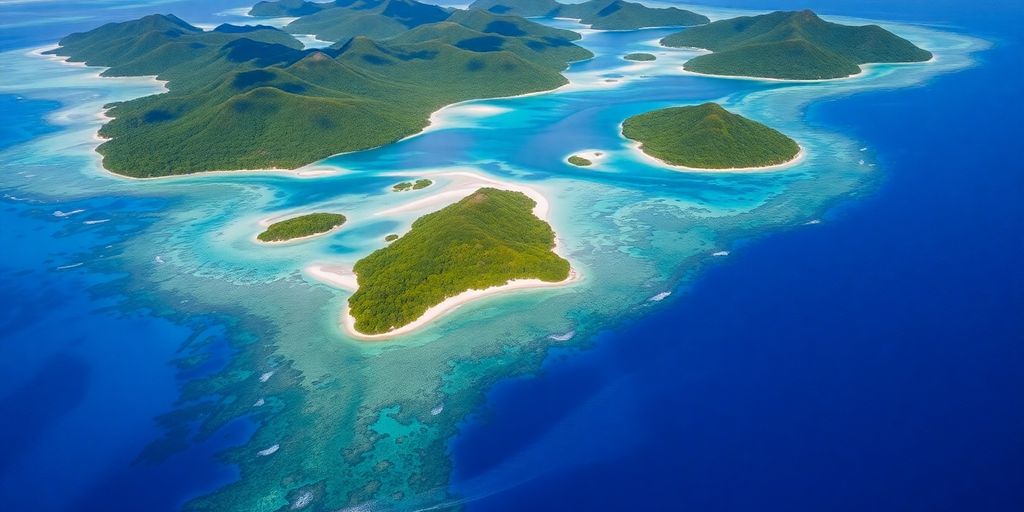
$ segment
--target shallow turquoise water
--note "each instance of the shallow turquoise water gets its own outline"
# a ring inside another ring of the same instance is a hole
[[[99,170],[93,140],[102,104],[160,91],[149,79],[98,79],[97,70],[65,65],[18,50],[0,54],[0,93],[64,105],[47,116],[60,129],[1,150],[2,186],[10,201],[38,201],[37,216],[84,210],[64,218],[88,238],[76,252],[74,239],[60,237],[44,268],[90,281],[98,296],[119,296],[118,311],[150,310],[178,325],[210,314],[231,328],[185,340],[185,354],[170,354],[185,335],[161,344],[162,355],[148,361],[156,368],[173,356],[183,372],[184,397],[173,405],[173,377],[164,377],[163,401],[143,418],[174,407],[176,413],[164,420],[167,442],[150,446],[145,458],[169,464],[181,443],[213,439],[227,431],[242,431],[221,441],[241,478],[206,499],[220,510],[268,510],[311,499],[317,509],[358,503],[415,505],[457,498],[446,486],[449,468],[445,442],[493,381],[535,371],[552,343],[586,344],[594,333],[660,307],[652,298],[683,290],[687,279],[745,239],[818,221],[835,202],[871,191],[881,172],[869,147],[805,120],[808,103],[861,91],[918,85],[938,74],[965,68],[983,41],[913,25],[891,28],[939,55],[933,64],[873,67],[855,80],[800,85],[687,76],[678,68],[693,53],[653,46],[668,30],[586,34],[582,43],[599,56],[569,69],[570,86],[554,92],[526,97],[471,102],[443,110],[435,129],[384,148],[330,158],[311,167],[328,175],[224,174],[139,182],[114,177]],[[466,186],[466,173],[540,191],[551,201],[550,220],[583,282],[561,289],[517,293],[478,301],[412,335],[385,343],[366,344],[349,339],[337,323],[347,293],[316,281],[303,270],[313,264],[347,266],[383,244],[383,235],[402,231],[437,202],[383,215],[383,211]],[[740,174],[682,173],[649,164],[619,135],[618,124],[628,116],[656,108],[718,100],[728,108],[785,132],[806,148],[806,159],[788,171]],[[327,209],[343,212],[351,219],[341,232],[299,244],[264,248],[252,240],[263,220],[302,211]],[[563,162],[570,153],[597,150],[607,157],[594,168],[580,169]],[[388,192],[392,183],[422,176],[437,182],[427,190],[398,194]],[[636,51],[653,51],[660,59],[647,65],[625,62],[619,56]],[[182,492],[184,497],[206,494],[217,487],[206,482]],[[138,450],[161,429],[150,428],[127,451]],[[241,417],[263,425],[255,433],[232,422]],[[571,341],[554,341],[547,336],[571,332]],[[479,492],[469,483],[459,493]]]

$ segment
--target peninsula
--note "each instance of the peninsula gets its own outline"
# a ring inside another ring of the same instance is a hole
[[[463,199],[440,210],[420,217],[406,234],[360,260],[353,266],[359,287],[349,299],[349,313],[354,320],[354,330],[365,335],[384,334],[416,321],[431,308],[462,293],[507,285],[512,281],[533,280],[549,283],[562,282],[570,277],[570,263],[554,252],[555,236],[550,226],[533,213],[536,202],[523,193],[492,188],[481,188]]]
[[[470,5],[470,9],[481,9],[492,13],[534,17],[559,17],[576,19],[594,29],[605,30],[628,30],[657,27],[691,26],[709,23],[709,19],[705,16],[686,10],[674,7],[658,8],[648,7],[642,4],[620,0],[590,0],[580,3],[561,3],[555,0],[477,0]]]
[[[859,64],[872,63],[919,62],[931,59],[932,54],[876,25],[850,26],[825,21],[809,10],[790,12],[780,11],[758,16],[747,16],[717,21],[707,25],[686,30],[663,38],[660,43],[669,47],[692,47],[710,50],[715,53],[695,57],[684,64],[686,70],[705,74],[799,80],[811,80],[841,78],[857,74],[861,71]]]
[[[257,235],[257,239],[263,242],[282,242],[305,238],[329,232],[343,225],[346,221],[346,217],[340,214],[330,213],[311,213],[273,223],[263,232]]]
[[[222,25],[206,32],[172,15],[153,15],[127,22],[107,24],[91,31],[67,36],[50,53],[67,57],[69,61],[108,67],[103,76],[156,76],[167,83],[168,92],[109,105],[108,116],[114,118],[99,131],[105,141],[97,148],[108,171],[131,177],[153,177],[221,170],[293,169],[338,153],[374,148],[419,132],[429,124],[429,114],[446,105],[470,99],[501,97],[554,89],[568,83],[561,73],[571,62],[592,57],[591,53],[573,43],[580,35],[518,18],[477,11],[446,11],[446,20],[420,25],[384,42],[358,36],[326,49],[305,49],[291,34],[271,27]]]
[[[628,118],[623,124],[623,136],[638,142],[641,151],[668,164],[695,169],[741,169],[773,166],[790,162],[800,154],[800,147],[795,141],[775,130],[764,125],[729,112],[716,103],[706,103],[698,106],[678,107],[656,110]]]

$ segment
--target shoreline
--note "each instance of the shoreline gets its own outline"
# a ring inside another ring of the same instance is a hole
[[[278,246],[291,244],[315,238],[320,237],[340,231],[344,224],[333,227],[326,231],[300,237],[284,240],[263,241],[258,239],[258,234],[254,235],[253,239],[257,244],[271,246],[278,245]]]
[[[351,314],[347,299],[343,308],[341,323],[347,334],[359,340],[366,341],[377,341],[389,339],[413,332],[475,300],[498,295],[505,292],[552,288],[559,288],[579,282],[583,279],[574,268],[570,267],[568,278],[561,281],[551,282],[533,278],[529,279],[514,279],[507,282],[503,285],[494,286],[483,289],[470,289],[448,298],[429,308],[415,320],[396,329],[380,334],[365,334],[355,330],[355,319]],[[318,265],[315,269],[306,267],[308,272],[321,276],[326,276],[333,283],[342,284],[347,282],[348,276],[342,275],[330,276],[331,272]],[[352,274],[353,280],[356,274]]]
[[[642,143],[627,138],[632,149],[657,166],[678,172],[701,173],[746,173],[769,172],[781,170],[796,166],[802,162],[807,156],[807,152],[804,147],[798,143],[799,151],[791,159],[781,163],[764,166],[721,168],[698,168],[669,163],[645,152],[641,149]]]

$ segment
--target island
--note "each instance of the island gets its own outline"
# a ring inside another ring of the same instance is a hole
[[[764,125],[727,111],[715,102],[696,106],[676,107],[657,110],[630,117],[623,124],[622,135],[637,142],[641,151],[668,164],[699,170],[748,169],[775,166],[789,162],[797,158],[801,150],[797,143],[783,134]]]
[[[392,189],[395,192],[400,192],[412,190],[419,190],[430,186],[433,182],[428,179],[420,179],[413,182],[401,182],[393,186]]]
[[[348,301],[349,313],[354,320],[354,331],[367,335],[384,334],[416,321],[432,307],[465,292],[503,286],[517,280],[537,280],[548,283],[557,283],[570,278],[570,263],[554,252],[555,236],[550,226],[534,214],[535,201],[521,192],[482,187],[458,202],[417,219],[405,235],[357,262],[354,267],[358,288]]]
[[[656,60],[656,56],[652,54],[648,53],[631,53],[622,57],[626,60],[635,61],[652,61]]]
[[[398,239],[400,237],[396,234],[390,234],[384,237],[385,242],[392,242]]]
[[[684,64],[685,70],[704,74],[798,80],[813,80],[842,78],[861,73],[860,64],[920,62],[931,60],[933,54],[876,25],[850,26],[824,21],[810,10],[794,12],[775,12],[763,15],[742,17],[717,21],[707,25],[686,30],[663,38],[660,43],[669,47],[691,47],[709,50],[714,53],[695,57]]]
[[[578,166],[589,166],[593,164],[591,160],[577,155],[573,155],[568,158],[568,163]]]
[[[340,214],[332,213],[311,213],[273,223],[264,231],[257,236],[258,240],[264,242],[278,242],[291,241],[323,234],[338,228],[346,222],[346,217]]]
[[[690,11],[674,7],[658,8],[648,7],[642,4],[620,0],[591,0],[580,3],[561,3],[554,0],[476,0],[470,5],[470,9],[479,9],[498,14],[506,14],[530,17],[559,17],[576,19],[594,29],[605,30],[630,30],[644,28],[702,25],[710,22],[708,17]]]
[[[478,11],[455,10],[439,22],[419,25],[383,42],[359,35],[326,49],[307,49],[289,33],[272,27],[222,25],[210,31],[197,28],[172,15],[153,15],[131,21],[114,23],[63,38],[57,48],[48,52],[90,65],[107,67],[102,76],[155,76],[166,82],[167,92],[108,105],[107,116],[112,118],[99,132],[104,141],[99,147],[105,169],[124,176],[146,178],[210,171],[294,169],[338,153],[367,149],[394,142],[428,127],[430,114],[446,105],[470,99],[501,97],[555,89],[569,82],[561,73],[571,62],[590,58],[593,54],[571,42],[581,37],[575,32],[548,27],[521,18]]]

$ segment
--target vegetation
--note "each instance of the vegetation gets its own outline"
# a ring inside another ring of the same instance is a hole
[[[698,106],[679,107],[656,110],[628,118],[623,125],[623,135],[641,143],[641,150],[667,163],[702,169],[721,169],[770,166],[783,163],[793,159],[801,151],[797,143],[776,130],[727,111],[716,103],[706,103]]]
[[[626,60],[637,61],[652,61],[656,60],[656,56],[652,54],[648,53],[631,53],[622,57]]]
[[[296,17],[309,15],[318,12],[332,4],[311,2],[303,0],[279,0],[277,1],[261,1],[254,5],[249,11],[249,15],[256,17]]]
[[[577,155],[573,155],[568,158],[568,163],[578,166],[589,166],[593,164],[591,160],[581,157]]]
[[[396,192],[400,192],[412,190],[418,190],[429,187],[433,182],[428,179],[420,179],[413,182],[401,182],[393,186],[392,190]]]
[[[431,185],[432,181],[428,179],[419,179],[414,182],[412,186],[412,190],[417,190],[425,188]]]
[[[560,3],[555,0],[477,0],[469,7],[499,14],[527,16],[565,17],[579,20],[595,29],[610,30],[629,30],[648,27],[689,26],[705,24],[710,21],[707,17],[685,10],[673,7],[663,8],[653,8],[637,3],[620,0],[591,0],[581,3]]]
[[[563,281],[569,274],[569,263],[553,252],[554,234],[549,225],[532,214],[535,202],[522,193],[484,188],[449,206],[416,220],[407,234],[357,262],[354,266],[360,288],[349,298],[350,311],[354,318],[356,331],[368,334],[384,333],[407,324],[422,316],[429,308],[465,291],[502,285],[513,279],[535,278],[551,282]]]
[[[860,71],[860,64],[875,62],[917,62],[930,60],[932,54],[876,25],[850,26],[827,22],[808,10],[796,12],[776,12],[764,15],[723,20],[670,35],[661,41],[665,46],[705,48],[714,52],[691,59],[684,65],[685,69],[699,73],[803,80],[838,78],[853,75]]]
[[[417,26],[444,21],[450,15],[449,11],[436,5],[422,3],[412,0],[343,0],[336,2],[323,4],[319,10],[300,17],[287,25],[284,30],[297,34],[314,34],[319,39],[329,41],[346,41],[351,38],[361,36],[377,39],[382,39],[395,36]]]
[[[359,36],[330,48],[304,50],[301,43],[286,32],[270,27],[240,27],[225,25],[206,32],[173,16],[155,15],[128,22],[108,24],[92,31],[68,36],[53,53],[87,64],[109,67],[104,76],[155,75],[166,81],[169,92],[110,105],[111,121],[100,130],[108,140],[99,147],[107,170],[132,177],[154,177],[216,170],[294,168],[342,152],[366,149],[393,142],[425,128],[430,114],[445,105],[469,99],[507,96],[556,88],[568,82],[560,73],[570,61],[588,58],[593,55],[571,42],[579,36],[573,32],[549,28],[523,19],[460,11],[442,22],[420,26],[407,32],[408,37],[382,42]]]
[[[330,213],[311,213],[271,224],[266,230],[257,236],[258,240],[265,242],[285,241],[310,236],[327,232],[344,224],[346,220],[345,215]]]
[[[398,192],[407,191],[412,189],[413,184],[410,182],[401,182],[394,185],[392,188],[393,191]]]
[[[398,239],[400,237],[396,234],[389,234],[383,239],[387,242],[392,242]]]

